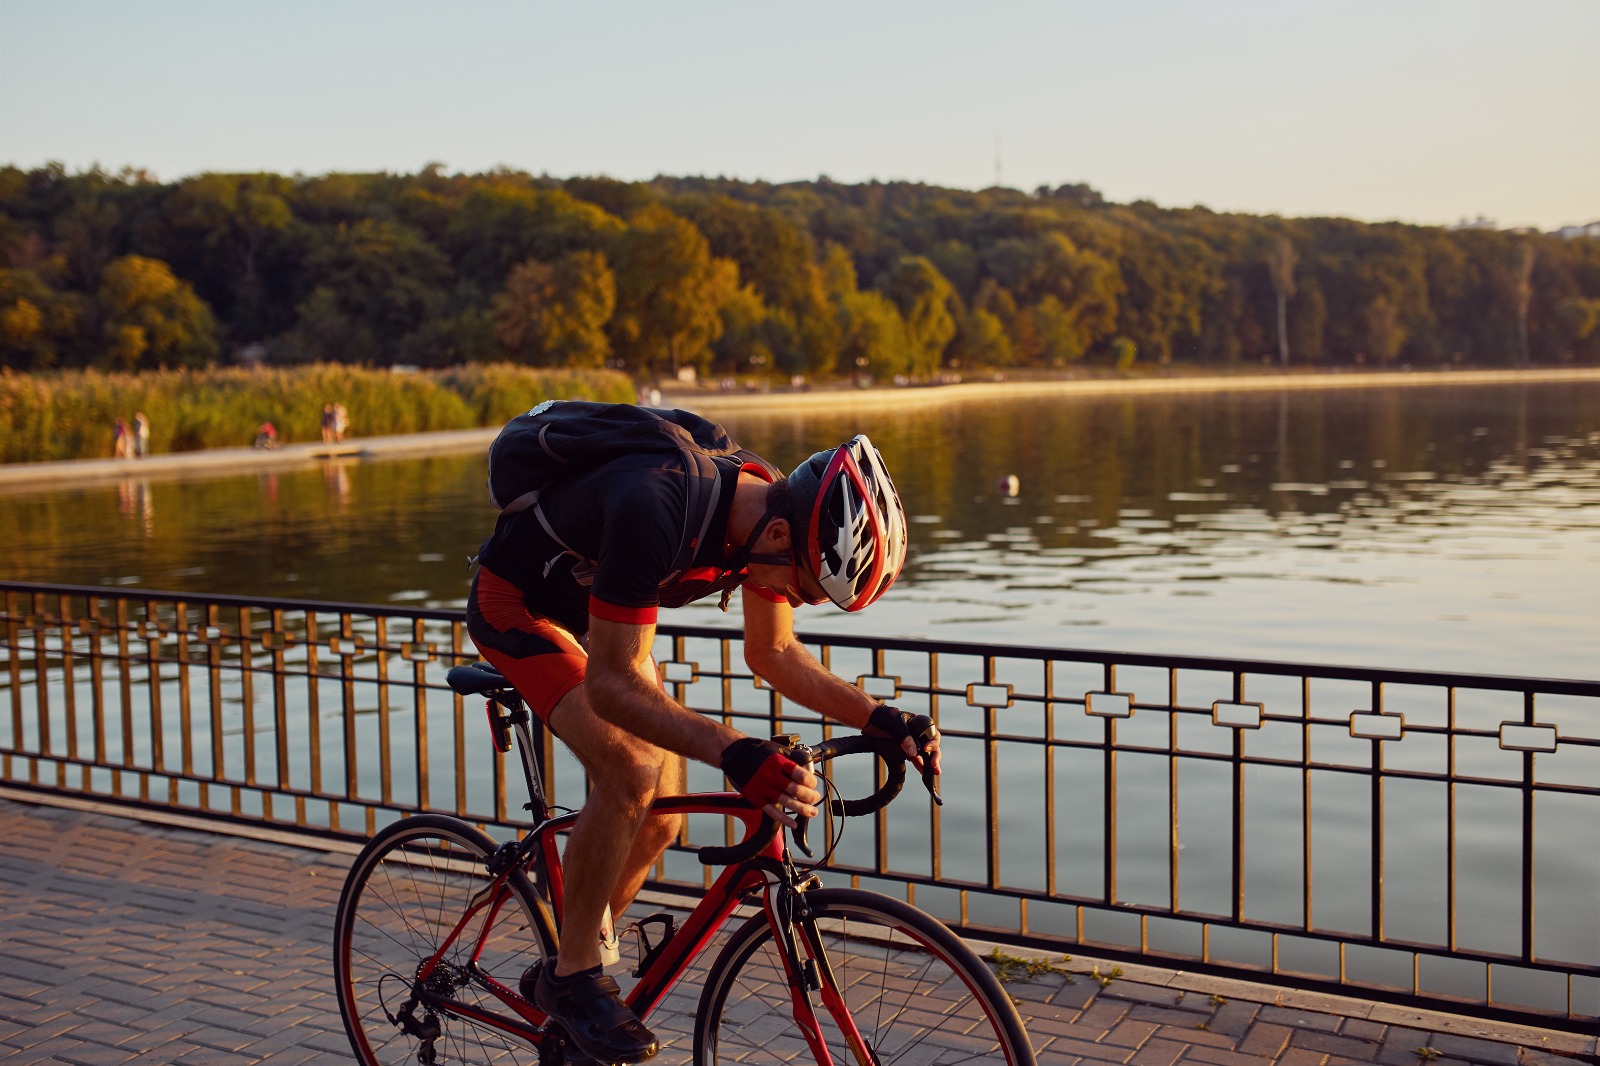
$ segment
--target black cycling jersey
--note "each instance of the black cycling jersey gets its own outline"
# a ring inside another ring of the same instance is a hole
[[[688,515],[686,481],[691,475],[678,455],[646,454],[622,458],[545,490],[536,507],[502,516],[479,555],[482,566],[523,590],[530,612],[552,619],[576,633],[587,632],[590,614],[610,620],[640,624],[654,623],[659,607],[676,607],[738,586],[747,575],[733,570],[726,530],[739,474],[746,469],[770,481],[780,476],[774,467],[747,450],[730,458],[714,460],[721,483],[709,524],[687,567],[673,574],[684,538],[698,536],[705,515]]]

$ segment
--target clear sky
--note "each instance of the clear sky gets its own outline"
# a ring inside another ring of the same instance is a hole
[[[0,162],[31,168],[56,160],[70,169],[140,167],[167,181],[203,171],[415,171],[432,161],[468,173],[502,165],[557,177],[604,174],[625,180],[700,175],[780,182],[828,176],[837,181],[910,180],[967,189],[1089,183],[1115,202],[1149,199],[1165,206],[1447,224],[1483,213],[1503,226],[1559,227],[1600,218],[1600,0],[804,0],[800,3],[534,0],[0,0]]]

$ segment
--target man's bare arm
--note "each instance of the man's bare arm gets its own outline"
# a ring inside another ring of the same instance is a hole
[[[686,708],[668,696],[659,684],[651,656],[655,626],[612,622],[591,616],[588,644],[589,659],[585,685],[590,705],[596,714],[620,728],[659,747],[720,769],[725,750],[745,735],[721,723]],[[783,809],[812,817],[817,813],[814,806],[820,799],[814,775],[800,767],[794,767],[792,788],[783,803]],[[787,824],[792,824],[781,810],[772,812]]]
[[[787,698],[854,728],[864,728],[879,702],[825,668],[803,645],[793,633],[793,610],[787,603],[776,603],[746,591],[742,596],[745,627],[745,656],[747,665]],[[926,754],[934,773],[940,772],[939,742],[936,734]],[[907,756],[916,757],[915,744],[907,740]]]

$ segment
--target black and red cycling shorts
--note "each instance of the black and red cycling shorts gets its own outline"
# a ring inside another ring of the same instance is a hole
[[[566,694],[585,680],[588,657],[572,632],[549,618],[534,614],[526,603],[524,591],[481,566],[472,584],[467,607],[467,629],[480,654],[504,675],[524,698],[533,712],[547,724],[550,713]]]

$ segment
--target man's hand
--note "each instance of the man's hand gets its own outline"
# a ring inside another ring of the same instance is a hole
[[[898,741],[906,755],[925,776],[940,774],[940,736],[930,717],[923,715],[914,715],[886,705],[880,705],[873,710],[862,732]]]
[[[790,829],[796,825],[789,811],[809,818],[818,815],[816,805],[822,797],[815,789],[816,776],[785,756],[784,749],[774,742],[745,737],[732,743],[721,754],[720,767],[742,796]]]

